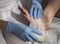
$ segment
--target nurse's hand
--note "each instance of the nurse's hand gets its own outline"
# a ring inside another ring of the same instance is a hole
[[[8,22],[6,29],[6,32],[9,32],[15,35],[23,40],[27,42],[28,41],[32,42],[33,41],[39,41],[39,38],[32,33],[34,33],[41,36],[43,34],[41,32],[36,29],[35,29],[31,27],[29,27],[23,24],[19,24],[21,23],[17,24],[12,22]]]
[[[30,11],[30,16],[34,18],[35,19],[39,19],[42,15],[42,7],[40,3],[36,0],[32,0],[32,5]]]

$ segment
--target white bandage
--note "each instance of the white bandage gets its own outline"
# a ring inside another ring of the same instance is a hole
[[[41,33],[42,32],[43,35],[42,36],[35,34],[40,40],[38,41],[46,41],[46,34],[44,25],[41,19],[33,19],[35,20],[31,20],[30,24],[30,28],[31,27],[38,29]]]

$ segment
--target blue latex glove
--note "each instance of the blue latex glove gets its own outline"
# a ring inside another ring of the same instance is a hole
[[[42,35],[42,33],[35,29],[27,26],[23,24],[16,24],[12,22],[8,22],[6,29],[6,31],[11,33],[17,36],[23,40],[27,42],[28,41],[34,41],[32,40],[37,41],[39,41],[39,38],[32,33],[35,33],[39,35]]]
[[[40,2],[42,0],[32,0],[32,5],[30,11],[30,16],[34,18],[35,19],[37,19],[41,17],[42,15],[43,10],[41,5]]]

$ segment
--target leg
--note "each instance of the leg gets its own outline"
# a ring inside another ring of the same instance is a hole
[[[47,6],[44,10],[44,14],[43,14],[42,18],[44,22],[46,29],[50,27],[49,26],[56,13],[60,7],[59,3],[60,5],[60,0],[51,0]]]

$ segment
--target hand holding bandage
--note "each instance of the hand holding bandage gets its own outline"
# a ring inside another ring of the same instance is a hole
[[[33,27],[37,29],[41,32],[42,32],[43,35],[41,36],[35,34],[38,38],[39,36],[39,41],[45,41],[46,40],[46,36],[45,27],[43,22],[41,18],[43,10],[41,4],[36,0],[31,1],[33,2],[32,5],[30,12],[30,16],[33,18],[31,18],[30,27]]]

